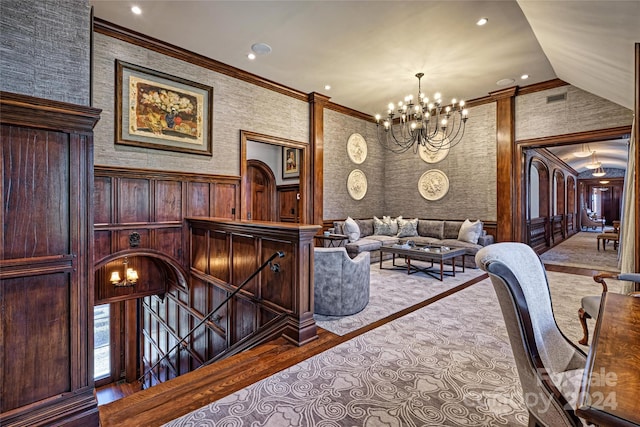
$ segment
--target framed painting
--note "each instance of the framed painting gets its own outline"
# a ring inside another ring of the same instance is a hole
[[[213,88],[205,85],[128,63],[116,60],[116,101],[115,144],[212,156],[212,126]]]
[[[282,147],[282,179],[286,179],[297,178],[300,176],[300,150],[295,148],[287,147]]]

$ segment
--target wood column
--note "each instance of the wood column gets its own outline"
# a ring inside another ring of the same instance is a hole
[[[312,193],[311,204],[311,223],[319,225],[323,224],[323,166],[324,162],[323,158],[324,142],[324,109],[330,98],[315,92],[311,92],[308,98],[310,106],[310,141],[312,157],[311,158],[311,189]]]
[[[635,156],[635,238],[635,271],[640,273],[640,149],[639,145],[640,141],[640,43],[635,43],[635,86],[634,119],[633,136],[635,139],[635,153],[629,153]]]
[[[516,212],[518,204],[517,202],[520,192],[518,184],[522,178],[518,173],[524,168],[516,168],[516,162],[521,161],[515,157],[515,98],[517,91],[517,87],[513,87],[490,93],[491,97],[496,101],[496,133],[497,155],[497,230],[496,241],[501,242],[519,240],[515,238],[523,233],[516,233],[516,228],[522,228],[520,221],[521,215]]]

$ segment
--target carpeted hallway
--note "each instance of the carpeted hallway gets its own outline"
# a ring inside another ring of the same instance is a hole
[[[541,258],[545,264],[558,265],[615,272],[619,272],[618,261],[618,251],[613,249],[613,243],[609,242],[606,246],[601,243],[599,251],[597,248],[597,236],[601,232],[589,231],[583,231],[575,234],[541,255]]]

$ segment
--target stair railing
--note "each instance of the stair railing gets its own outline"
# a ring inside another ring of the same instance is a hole
[[[219,310],[241,290],[247,284],[268,265],[273,272],[280,272],[280,264],[271,262],[277,257],[282,258],[286,254],[282,251],[278,251],[273,254],[241,284],[219,304],[216,308],[212,310],[205,316],[182,338],[137,379],[142,384],[145,377],[150,373],[163,361],[168,358],[175,349],[181,346],[192,333],[194,332]]]

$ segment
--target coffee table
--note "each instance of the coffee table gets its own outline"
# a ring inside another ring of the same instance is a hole
[[[462,272],[465,272],[465,261],[466,249],[462,248],[456,248],[442,249],[441,247],[425,246],[417,246],[413,248],[406,248],[398,245],[392,246],[382,246],[380,249],[380,268],[382,270],[383,254],[388,253],[392,254],[392,264],[394,268],[401,267],[404,269],[404,266],[396,265],[395,261],[396,257],[404,258],[406,263],[407,274],[411,274],[416,272],[421,271],[443,282],[444,275],[455,277],[456,269],[456,264],[455,262],[457,257],[462,257]],[[429,267],[424,268],[411,264],[411,260],[428,261],[432,262]],[[451,271],[444,271],[444,260],[451,260],[452,264]],[[439,278],[436,274],[438,271],[434,266],[434,261],[439,263]]]

